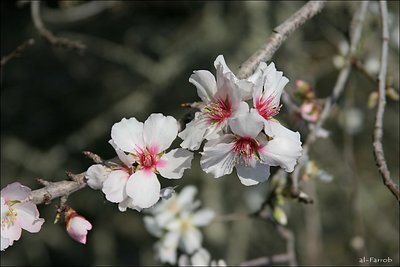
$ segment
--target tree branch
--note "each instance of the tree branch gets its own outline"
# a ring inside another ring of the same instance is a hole
[[[273,55],[282,44],[289,36],[292,33],[299,27],[305,23],[305,22],[313,17],[323,9],[327,1],[310,1],[290,17],[272,31],[275,33],[270,37],[266,43],[241,65],[238,75],[239,78],[245,78],[251,75],[254,71],[260,62],[267,61],[271,59]]]
[[[373,151],[377,167],[382,177],[383,182],[388,189],[393,193],[400,203],[400,197],[399,186],[392,181],[390,175],[384,155],[383,147],[382,143],[383,131],[383,120],[385,108],[386,100],[385,94],[387,66],[389,33],[388,28],[388,16],[387,5],[386,1],[380,1],[380,6],[382,26],[382,37],[381,60],[379,76],[378,78],[379,82],[379,99],[377,111],[376,115],[375,126],[373,134]]]
[[[50,31],[46,28],[41,18],[40,13],[40,1],[38,0],[33,0],[35,1],[31,1],[31,15],[35,28],[37,29],[41,36],[45,38],[52,45],[70,49],[75,49],[79,51],[83,51],[86,47],[86,46],[78,41],[72,41],[66,38],[63,38],[57,37]]]
[[[20,56],[21,54],[26,48],[35,44],[35,40],[33,38],[29,38],[31,39],[26,40],[13,51],[9,54],[1,58],[0,68],[1,67],[2,67],[6,64],[11,60]]]

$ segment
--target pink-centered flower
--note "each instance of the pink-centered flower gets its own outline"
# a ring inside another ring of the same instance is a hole
[[[131,158],[136,162],[127,170],[118,170],[110,174],[103,186],[111,189],[125,187],[125,193],[131,200],[133,204],[141,208],[148,208],[154,205],[160,199],[160,185],[156,173],[166,178],[177,179],[182,177],[185,169],[190,168],[193,153],[181,148],[172,150],[167,153],[164,153],[170,146],[178,134],[178,123],[174,117],[157,114],[151,114],[147,120],[143,123],[138,121],[134,118],[124,119],[113,125],[111,132],[112,142],[115,144],[116,150],[121,150],[125,156]],[[121,190],[116,191],[121,192]]]
[[[80,243],[85,244],[86,244],[87,236],[88,231],[92,229],[92,227],[91,223],[82,216],[78,215],[76,211],[71,208],[68,208],[65,213],[66,229],[69,235],[75,240]]]
[[[39,232],[44,221],[41,217],[40,219],[38,210],[35,204],[29,200],[31,189],[16,182],[8,185],[1,190],[1,252],[12,245],[14,241],[19,240],[23,229],[29,232],[34,233]]]
[[[216,80],[211,72],[204,70],[195,71],[190,77],[188,81],[196,86],[198,94],[202,101],[203,106],[200,111],[195,114],[194,120],[187,124],[185,129],[178,136],[184,140],[181,144],[182,148],[187,148],[191,150],[197,150],[200,146],[202,141],[205,139],[209,140],[218,137],[222,130],[226,128],[228,119],[232,118],[246,106],[243,101],[251,98],[251,91],[254,84],[246,80],[239,80],[228,67],[225,62],[224,57],[221,55],[217,57],[214,63],[216,70]]]

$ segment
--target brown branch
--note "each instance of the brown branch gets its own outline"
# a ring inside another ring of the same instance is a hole
[[[57,46],[69,49],[74,49],[79,51],[83,51],[86,47],[85,45],[78,41],[73,41],[66,38],[58,37],[54,35],[51,31],[46,28],[41,18],[40,13],[40,1],[38,0],[33,0],[35,1],[31,1],[31,15],[35,28],[37,29],[41,36],[45,38],[49,43],[55,46]]]
[[[2,67],[6,64],[11,60],[19,57],[25,49],[35,44],[35,40],[33,38],[29,38],[31,39],[26,40],[13,51],[9,54],[1,58],[0,67]]]
[[[254,71],[260,62],[267,61],[271,59],[273,55],[282,44],[289,36],[292,33],[299,27],[305,23],[305,22],[313,17],[323,9],[327,1],[310,1],[281,24],[273,30],[274,32],[267,42],[248,59],[241,65],[238,75],[239,78],[245,78],[251,75]]]
[[[300,193],[298,187],[298,182],[301,169],[307,161],[309,148],[314,141],[318,138],[317,134],[319,130],[328,118],[331,112],[333,105],[335,105],[337,101],[344,89],[352,69],[352,58],[354,58],[356,54],[358,45],[361,38],[362,29],[366,14],[368,5],[368,1],[365,1],[360,4],[353,17],[351,24],[350,34],[351,38],[350,43],[350,48],[346,57],[346,63],[340,72],[337,79],[331,95],[325,102],[325,104],[319,119],[314,127],[309,134],[303,146],[303,155],[300,159],[294,171],[291,176],[292,183],[291,192],[295,195]]]
[[[382,177],[383,182],[388,189],[394,194],[396,198],[400,203],[400,197],[399,186],[392,181],[390,175],[384,155],[383,147],[382,143],[383,131],[383,120],[385,108],[386,100],[385,95],[386,81],[388,50],[389,33],[388,28],[388,16],[387,5],[386,1],[380,1],[380,6],[382,26],[382,41],[381,60],[379,76],[378,78],[379,82],[379,99],[373,135],[373,151],[377,167]]]
[[[49,204],[53,199],[61,197],[66,196],[85,187],[86,186],[85,177],[85,172],[78,174],[74,175],[74,181],[67,181],[67,180],[56,182],[50,182],[40,179],[40,182],[45,185],[44,187],[36,190],[32,191],[29,199],[33,201],[36,204]]]

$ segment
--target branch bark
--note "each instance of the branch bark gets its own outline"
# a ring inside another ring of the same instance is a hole
[[[381,60],[379,76],[378,78],[379,82],[379,99],[373,135],[373,151],[377,167],[382,177],[383,182],[387,188],[391,191],[396,198],[399,203],[400,201],[400,197],[399,186],[393,182],[390,176],[390,173],[385,159],[382,142],[383,132],[383,120],[386,102],[385,92],[386,84],[387,63],[388,55],[388,43],[389,39],[388,22],[388,16],[387,5],[386,1],[380,1],[381,20],[382,26],[382,37]]]
[[[86,47],[85,45],[78,41],[73,41],[66,38],[61,38],[54,35],[51,31],[46,28],[41,18],[40,13],[40,1],[38,0],[33,0],[35,1],[31,1],[31,16],[35,27],[38,31],[42,37],[43,37],[52,45],[70,49],[75,49],[79,51],[83,51]]]
[[[321,11],[326,4],[326,0],[322,1],[310,1],[290,17],[272,31],[275,33],[270,37],[266,43],[241,65],[238,75],[240,79],[246,78],[252,74],[260,62],[270,60],[274,54],[277,50],[288,37],[298,28]]]

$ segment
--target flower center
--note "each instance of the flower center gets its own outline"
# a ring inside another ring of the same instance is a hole
[[[2,218],[1,223],[1,229],[3,230],[11,226],[16,222],[17,218],[17,212],[11,207],[9,207],[9,209],[6,213],[4,218]]]
[[[257,141],[252,138],[248,137],[241,137],[236,140],[236,141],[234,145],[233,150],[236,156],[236,160],[244,159],[246,165],[249,165],[254,156],[258,157],[258,150],[259,146],[257,142]]]
[[[217,101],[209,104],[204,107],[205,112],[209,122],[213,124],[215,123],[217,124],[221,124],[225,119],[230,118],[232,113],[231,108],[232,110],[232,106],[229,100],[228,99],[224,100],[220,99]]]
[[[137,152],[136,156],[137,154],[138,167],[142,169],[149,170],[155,170],[156,167],[159,160],[159,157],[156,152],[155,149],[150,149],[144,148],[146,149],[138,149]]]
[[[258,112],[261,116],[267,120],[269,120],[279,113],[281,106],[277,106],[273,104],[274,97],[272,96],[271,96],[264,99],[261,97],[256,100],[256,108]]]

